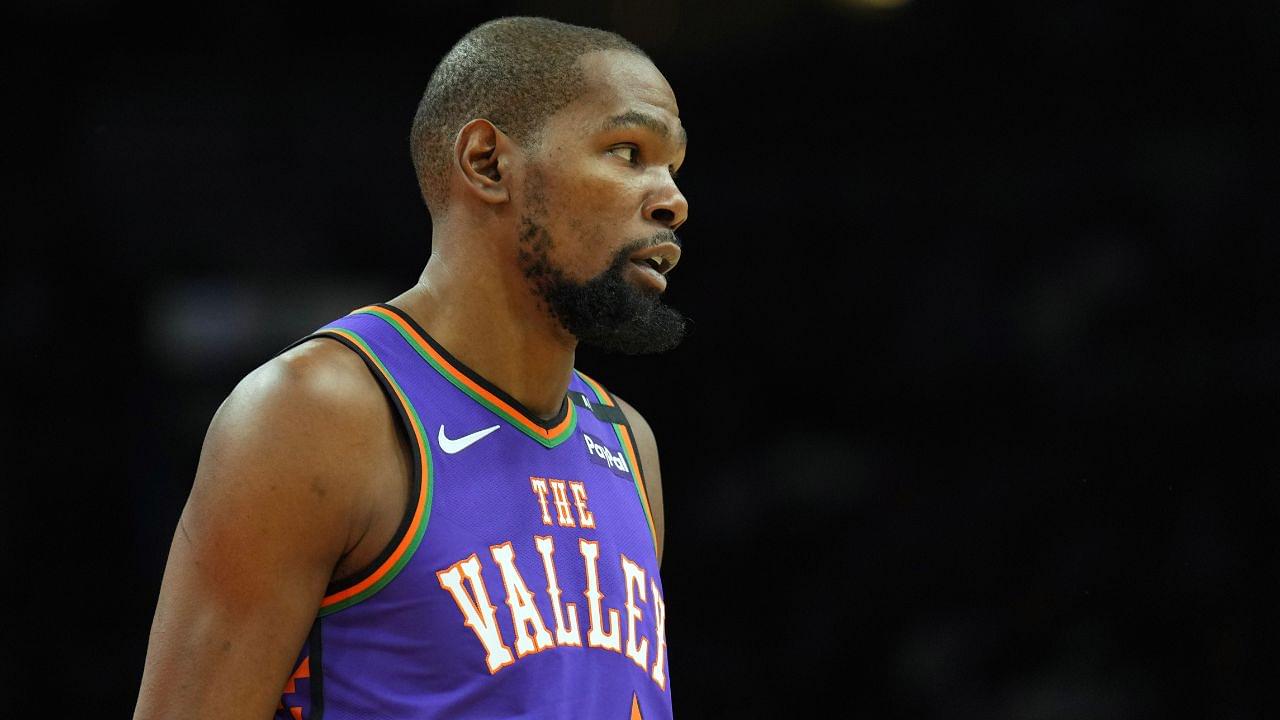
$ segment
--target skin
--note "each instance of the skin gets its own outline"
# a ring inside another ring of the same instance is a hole
[[[392,539],[407,503],[411,454],[389,403],[360,358],[335,342],[314,339],[278,356],[246,377],[216,412],[206,437],[193,488],[172,543],[154,620],[135,718],[270,718],[329,583],[351,575],[371,562]],[[577,342],[535,298],[516,262],[519,220],[531,211],[527,190],[541,188],[545,210],[537,218],[554,239],[550,259],[577,281],[599,275],[625,243],[682,225],[689,209],[672,176],[685,157],[676,97],[651,62],[626,52],[592,52],[580,60],[589,81],[581,97],[548,120],[540,148],[524,148],[484,119],[472,120],[457,135],[451,169],[449,211],[433,222],[433,253],[417,284],[389,302],[416,318],[453,355],[545,419],[558,413],[568,388]],[[662,556],[663,518],[659,458],[653,431],[631,404],[618,400],[634,428]],[[638,125],[602,130],[607,118],[638,112],[665,124],[666,134]],[[630,266],[627,279],[641,286],[654,281]]]

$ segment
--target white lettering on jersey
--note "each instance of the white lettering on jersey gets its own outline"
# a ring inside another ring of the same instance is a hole
[[[436,573],[441,587],[450,594],[461,614],[465,626],[472,629],[485,652],[485,662],[491,675],[529,655],[562,646],[583,648],[577,604],[562,602],[563,592],[555,562],[554,536],[532,536],[546,576],[546,590],[555,621],[555,633],[549,632],[534,592],[530,590],[517,565],[513,543],[509,541],[490,546],[490,553],[501,574],[506,603],[510,610],[515,638],[515,653],[505,642],[497,621],[496,611],[483,580],[481,563],[476,553]],[[579,548],[584,564],[585,588],[582,594],[587,598],[589,621],[586,646],[625,655],[665,693],[666,689],[666,607],[657,584],[658,570],[641,565],[619,552],[622,587],[610,585],[610,594],[623,593],[627,623],[620,622],[620,611],[605,606],[599,569],[600,550],[599,542],[578,538]],[[652,666],[648,667],[650,649],[654,650]],[[652,607],[647,618],[643,605],[647,603]],[[624,650],[622,638],[624,627],[627,635]],[[604,578],[615,584],[612,572]]]
[[[530,481],[533,492],[537,495],[541,511],[541,516],[543,524],[549,526],[553,524],[548,510],[547,497],[548,487],[545,479],[538,477],[530,477]]]
[[[547,594],[550,599],[556,627],[556,644],[562,646],[582,646],[576,603],[566,603],[562,606],[561,599],[562,591],[558,584],[558,578],[553,560],[555,551],[553,539],[549,536],[534,536],[535,544],[542,558],[547,581]],[[566,625],[564,610],[567,606],[568,621]]]
[[[630,472],[623,454],[620,450],[616,455],[605,446],[592,436],[584,432],[583,436],[588,454],[598,458],[608,467],[622,474],[626,474]]]
[[[651,580],[650,585],[653,597],[654,617],[656,642],[655,659],[651,675],[652,680],[664,691],[666,679],[664,665],[667,644],[665,634],[665,605],[655,581]]]
[[[495,606],[491,604],[482,577],[482,572],[478,556],[474,554],[437,573],[440,586],[450,593],[462,614],[465,625],[473,630],[486,652],[486,664],[491,674],[515,661],[509,647],[503,642],[495,617]],[[471,585],[470,593],[464,586],[464,581]]]
[[[490,551],[502,575],[506,596],[506,602],[510,609],[516,638],[515,646],[516,654],[520,657],[556,646],[535,604],[532,592],[528,588],[514,562],[515,555],[510,541],[502,544],[491,546]],[[528,634],[532,627],[533,637]]]
[[[596,528],[595,523],[594,516],[587,507],[587,496],[586,489],[583,482],[579,481],[569,481],[569,487],[573,497],[579,520],[579,525],[583,528],[592,529]]]
[[[576,527],[571,510],[571,506],[566,493],[566,484],[563,480],[550,479],[549,481],[552,491],[553,498],[557,513],[557,520],[560,526],[571,528]]]
[[[621,644],[619,630],[619,612],[615,609],[609,609],[607,630],[602,627],[602,612],[601,601],[604,596],[599,587],[598,569],[599,543],[579,538],[580,551],[584,559],[587,587],[584,593],[588,600],[589,620],[588,645],[621,653]]]
[[[624,555],[619,555],[626,588],[626,600],[625,607],[628,618],[627,631],[626,655],[632,659],[642,670],[648,669],[648,659],[649,642],[648,638],[641,637],[639,643],[636,642],[637,638],[636,624],[643,619],[643,612],[636,606],[635,597],[638,591],[641,602],[646,601],[645,570]]]

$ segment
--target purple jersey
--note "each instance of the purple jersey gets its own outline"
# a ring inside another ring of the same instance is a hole
[[[406,314],[387,304],[364,307],[304,338],[331,337],[362,357],[396,408],[414,455],[408,507],[394,539],[375,562],[353,577],[331,585],[276,711],[278,720],[400,720],[438,718],[606,718],[658,720],[671,717],[663,599],[652,521],[634,438],[616,401],[597,383],[575,371],[559,415],[545,422],[452,357]]]

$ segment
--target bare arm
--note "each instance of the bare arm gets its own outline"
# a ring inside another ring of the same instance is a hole
[[[271,717],[338,561],[354,546],[367,522],[361,459],[379,449],[371,439],[371,428],[384,428],[388,410],[374,381],[354,355],[333,343],[312,341],[269,363],[245,378],[217,412],[207,434],[193,488],[173,540],[155,614],[135,718],[143,720],[175,718],[265,719]]]
[[[642,468],[646,493],[648,497],[656,534],[658,562],[661,563],[664,544],[664,520],[662,487],[658,451],[654,435],[648,423],[631,405],[615,395],[618,402],[629,422],[635,438]]]

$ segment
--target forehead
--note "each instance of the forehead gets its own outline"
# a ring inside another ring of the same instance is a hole
[[[585,86],[580,96],[558,114],[577,133],[593,133],[607,127],[611,119],[637,113],[654,118],[667,127],[677,143],[683,144],[684,132],[679,119],[679,110],[674,93],[665,78],[649,60],[630,52],[613,50],[588,53],[579,60],[585,79]]]

